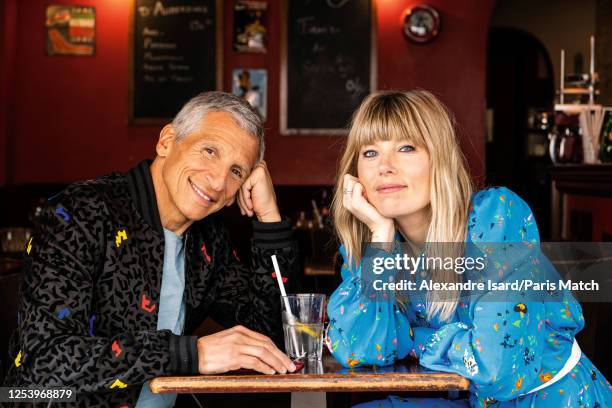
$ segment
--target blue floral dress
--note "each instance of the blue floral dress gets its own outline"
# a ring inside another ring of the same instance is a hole
[[[349,269],[345,249],[340,247],[345,262],[342,268],[343,282],[330,298],[328,308],[330,324],[326,343],[335,358],[346,367],[365,365],[387,365],[410,354],[419,359],[420,364],[429,369],[460,374],[471,381],[469,400],[392,397],[359,405],[365,407],[571,407],[612,408],[612,386],[584,354],[568,374],[556,382],[535,392],[529,391],[551,380],[565,364],[571,353],[574,337],[585,324],[580,305],[569,292],[563,294],[562,301],[526,302],[518,307],[515,301],[484,302],[482,298],[459,303],[453,319],[449,323],[426,319],[425,302],[410,300],[399,307],[395,299],[365,301],[360,293],[361,265]],[[531,210],[521,198],[507,188],[493,188],[474,193],[468,223],[468,244],[514,242],[539,243],[539,233]]]

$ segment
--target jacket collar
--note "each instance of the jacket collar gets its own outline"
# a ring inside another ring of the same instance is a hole
[[[146,222],[158,233],[163,237],[164,234],[157,204],[156,195],[150,170],[151,160],[144,160],[135,167],[128,171],[126,175],[129,192],[136,208]]]

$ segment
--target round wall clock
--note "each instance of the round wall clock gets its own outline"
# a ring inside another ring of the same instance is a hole
[[[403,31],[407,38],[418,43],[424,43],[430,41],[438,35],[440,28],[440,16],[437,10],[430,6],[426,5],[418,5],[406,11],[403,21]]]

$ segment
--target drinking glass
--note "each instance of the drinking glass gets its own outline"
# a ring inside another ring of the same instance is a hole
[[[323,340],[323,330],[325,314],[325,295],[321,294],[292,294],[285,296],[281,296],[281,303],[284,337],[286,351],[290,358],[295,359],[321,360]]]

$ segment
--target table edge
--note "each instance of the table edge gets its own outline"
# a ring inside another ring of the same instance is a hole
[[[435,372],[433,373],[398,373],[391,375],[369,374],[347,375],[328,374],[310,375],[306,374],[272,375],[215,376],[158,377],[151,380],[150,386],[152,393],[229,393],[274,392],[327,392],[348,391],[357,392],[380,391],[429,391],[468,390],[471,382],[463,376],[451,373]]]

